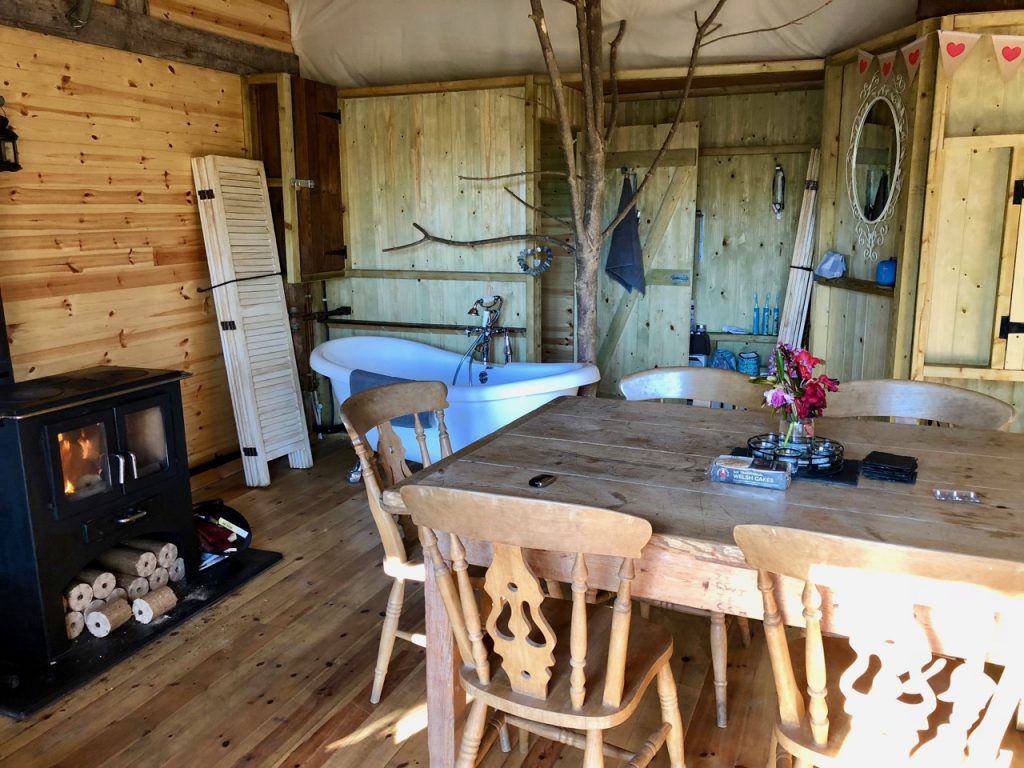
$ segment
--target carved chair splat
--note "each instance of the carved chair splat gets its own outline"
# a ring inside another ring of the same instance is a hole
[[[757,525],[742,525],[733,533],[749,564],[758,569],[758,586],[763,596],[765,633],[777,692],[778,710],[769,765],[775,765],[775,744],[794,758],[794,765],[840,768],[873,764],[928,768],[935,766],[1004,766],[1024,748],[1024,737],[1012,727],[1020,690],[1024,689],[1024,665],[1017,650],[1024,639],[1024,601],[1018,564],[914,549],[818,533]],[[802,613],[806,626],[805,638],[789,642],[777,598],[778,581],[785,576],[803,582]],[[849,638],[823,636],[823,611],[841,602],[847,620],[839,630]]]
[[[472,768],[479,758],[479,745],[485,740],[488,709],[494,709],[504,723],[584,750],[584,766],[602,766],[604,754],[641,768],[665,745],[673,768],[683,767],[683,729],[671,667],[672,637],[664,628],[631,614],[631,588],[636,560],[652,534],[648,521],[607,510],[541,500],[435,487],[403,486],[402,499],[420,530],[427,560],[445,566],[437,544],[440,531],[451,539],[451,568],[437,571],[438,583],[460,649],[464,648],[460,679],[473,698],[455,768]],[[603,732],[630,718],[651,682],[656,682],[663,721],[636,753],[604,742]],[[532,550],[563,552],[574,557],[570,601],[546,595],[528,563]],[[466,550],[471,546],[492,556],[483,588],[491,603],[485,623],[486,637],[480,630],[478,595],[455,581],[465,570]],[[618,561],[619,585],[613,605],[587,603],[589,559]]]

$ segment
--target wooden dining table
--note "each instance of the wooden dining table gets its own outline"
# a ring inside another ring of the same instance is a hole
[[[918,457],[917,483],[887,482],[860,477],[855,486],[798,477],[786,491],[712,482],[707,471],[713,459],[745,445],[750,437],[778,429],[778,419],[769,413],[689,407],[677,404],[563,396],[420,472],[402,483],[425,484],[585,504],[629,513],[650,520],[654,534],[639,563],[632,596],[760,619],[763,607],[755,576],[733,539],[733,527],[747,523],[778,525],[966,556],[998,559],[1016,564],[1024,577],[1024,434],[825,418],[816,420],[816,434],[842,443],[847,459],[860,459],[874,450]],[[426,586],[428,733],[430,766],[444,768],[454,764],[456,734],[465,698],[456,679],[457,651],[434,577],[428,566]],[[531,552],[530,565],[539,577],[570,582],[571,554]],[[803,624],[800,585],[783,583],[781,599],[786,623]],[[615,588],[615,564],[587,560],[592,587]],[[975,490],[978,503],[953,503],[936,499],[934,489]],[[824,629],[844,635],[842,610],[825,601]],[[384,493],[385,504],[395,513],[405,512],[398,485]],[[469,562],[486,566],[490,554],[485,547],[468,547]],[[530,487],[529,480],[539,474],[553,474],[556,479],[544,488]]]

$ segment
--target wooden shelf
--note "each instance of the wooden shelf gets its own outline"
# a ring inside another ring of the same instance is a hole
[[[847,277],[833,278],[829,279],[820,277],[815,275],[814,279],[816,283],[829,287],[842,289],[856,292],[886,296],[891,297],[894,295],[894,286],[883,286],[873,281]]]
[[[735,334],[723,332],[709,332],[709,336],[717,342],[730,341],[752,343],[764,343],[774,345],[777,341],[777,336],[771,335],[739,334]]]

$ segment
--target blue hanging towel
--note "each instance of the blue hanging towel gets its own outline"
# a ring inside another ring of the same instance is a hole
[[[639,214],[635,208],[617,225],[612,234],[605,266],[606,273],[613,279],[629,291],[635,290],[644,296],[646,287],[642,252],[639,235]],[[630,176],[626,174],[623,184],[618,211],[622,211],[634,195],[634,187]]]

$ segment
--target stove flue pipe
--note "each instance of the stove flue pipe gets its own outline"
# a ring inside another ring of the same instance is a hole
[[[65,15],[72,28],[76,30],[80,30],[86,26],[90,20],[93,4],[93,0],[78,0]]]

